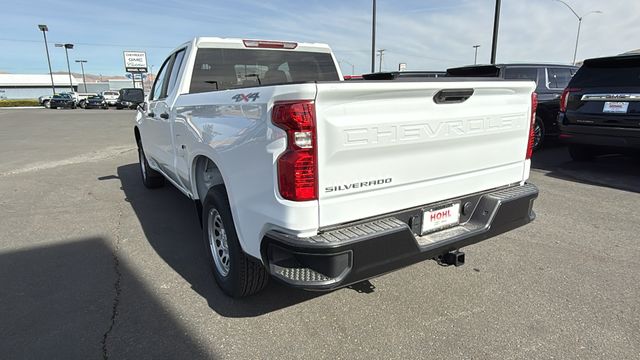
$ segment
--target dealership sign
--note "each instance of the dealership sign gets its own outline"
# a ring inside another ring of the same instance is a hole
[[[147,66],[146,53],[139,51],[124,51],[124,59],[126,72],[140,72],[147,73]]]

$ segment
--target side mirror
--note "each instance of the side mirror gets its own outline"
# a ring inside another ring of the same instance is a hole
[[[147,104],[146,102],[142,102],[137,105],[137,110],[144,113],[145,112],[147,111]]]
[[[130,102],[135,104],[139,104],[144,102],[144,93],[142,89],[135,89],[131,88],[133,89],[123,89],[121,92],[121,97],[122,101]]]

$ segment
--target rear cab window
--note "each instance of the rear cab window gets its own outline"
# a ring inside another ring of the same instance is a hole
[[[197,52],[190,87],[190,93],[197,93],[247,87],[314,81],[340,81],[331,53],[254,49],[238,49],[200,48]]]

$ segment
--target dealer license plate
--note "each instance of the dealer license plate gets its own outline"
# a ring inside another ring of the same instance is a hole
[[[460,203],[453,203],[440,207],[424,211],[422,225],[422,235],[458,225],[460,218]]]
[[[608,113],[626,113],[628,109],[629,103],[630,102],[604,102],[603,112]]]

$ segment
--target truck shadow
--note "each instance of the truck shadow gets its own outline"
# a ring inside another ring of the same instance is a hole
[[[203,348],[189,335],[188,330],[167,309],[145,285],[123,259],[116,261],[111,241],[100,237],[76,239],[30,248],[0,253],[0,357],[4,359],[38,359],[57,358],[62,359],[119,358],[207,358],[216,356]]]
[[[609,155],[601,156],[590,162],[577,162],[572,160],[569,155],[566,146],[556,143],[550,143],[532,156],[532,169],[538,170],[548,176],[564,180],[640,193],[640,161],[629,156],[619,155]]]
[[[249,317],[258,316],[303,302],[322,295],[322,293],[310,292],[288,288],[273,280],[261,293],[242,299],[232,299],[223,294],[216,284],[205,256],[205,249],[202,239],[202,233],[194,204],[178,190],[168,183],[165,187],[153,190],[146,189],[142,184],[138,164],[129,164],[118,167],[117,172],[126,201],[130,203],[139,220],[148,241],[160,257],[189,283],[194,291],[206,299],[211,309],[226,317]]]

